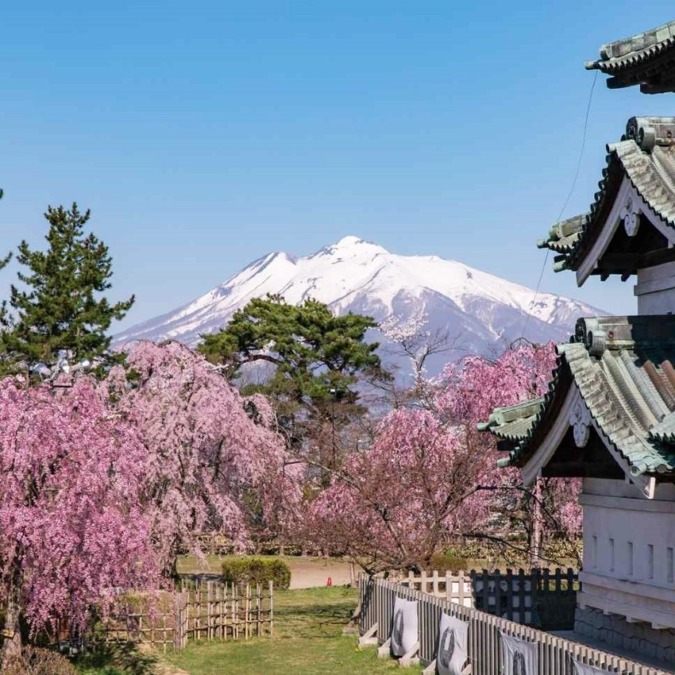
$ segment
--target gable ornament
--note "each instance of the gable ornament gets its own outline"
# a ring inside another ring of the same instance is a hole
[[[570,424],[573,428],[573,435],[574,441],[577,447],[582,448],[586,446],[590,437],[591,416],[589,410],[582,400],[578,400],[574,406],[570,415]]]
[[[629,237],[634,237],[638,232],[640,224],[641,209],[639,204],[639,200],[634,194],[629,194],[626,199],[620,213],[620,217],[623,223],[626,232]]]

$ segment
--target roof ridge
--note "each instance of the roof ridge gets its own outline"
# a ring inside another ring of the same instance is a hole
[[[675,36],[675,19],[655,28],[649,29],[631,36],[613,41],[602,45],[599,50],[601,59],[607,60],[613,58],[621,57],[627,54],[646,49]]]

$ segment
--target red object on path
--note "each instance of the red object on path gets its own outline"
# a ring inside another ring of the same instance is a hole
[[[332,579],[331,577],[328,577],[326,585],[328,587],[332,587],[333,584]]]

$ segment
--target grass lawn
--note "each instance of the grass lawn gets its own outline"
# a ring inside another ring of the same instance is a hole
[[[173,675],[177,673],[195,675],[241,675],[245,674],[278,675],[348,674],[353,675],[401,671],[391,659],[378,660],[375,648],[358,649],[356,635],[343,635],[342,630],[347,624],[357,601],[358,590],[344,587],[318,588],[275,592],[275,612],[274,637],[245,640],[190,643],[182,652],[164,655],[130,650],[83,659],[76,665],[81,675]],[[412,675],[420,673],[421,669],[413,667],[406,671]]]
[[[191,675],[213,675],[226,673],[232,675],[259,673],[266,675],[287,675],[384,673],[399,670],[397,665],[389,660],[378,660],[375,648],[358,650],[356,635],[342,635],[342,630],[347,623],[357,601],[356,589],[333,587],[275,592],[275,634],[273,638],[256,638],[248,641],[191,643],[183,652],[167,656],[168,661]],[[421,669],[411,668],[408,673],[419,673]]]

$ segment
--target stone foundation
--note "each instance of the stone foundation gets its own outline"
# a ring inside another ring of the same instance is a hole
[[[587,637],[592,640],[607,643],[607,651],[614,649],[630,651],[638,655],[643,655],[648,658],[675,665],[675,629],[656,630],[646,623],[629,623],[622,617],[613,614],[605,615],[602,611],[594,609],[581,609],[577,607],[575,611],[574,632]]]

